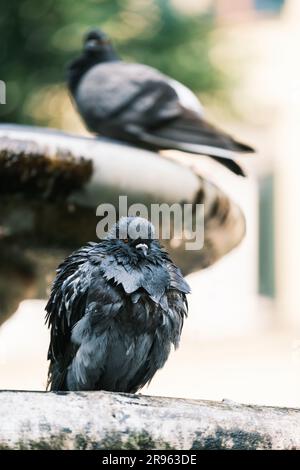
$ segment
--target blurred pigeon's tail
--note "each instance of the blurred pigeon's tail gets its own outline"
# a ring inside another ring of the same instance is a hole
[[[210,156],[219,163],[221,164],[234,173],[239,176],[241,176],[245,177],[246,175],[244,171],[239,164],[238,164],[233,160],[229,159],[225,159],[213,156]]]
[[[67,368],[61,370],[58,363],[51,362],[50,366],[49,367],[47,385],[46,390],[53,391],[63,391],[67,390],[65,383],[66,378]]]
[[[174,149],[196,154],[206,155],[211,157],[235,173],[244,176],[244,172],[241,168],[233,159],[237,154],[253,153],[254,149],[247,145],[239,142],[227,134],[215,127],[199,116],[186,110],[180,117],[171,120],[156,127],[145,129],[139,129],[136,136],[139,140],[157,149]]]

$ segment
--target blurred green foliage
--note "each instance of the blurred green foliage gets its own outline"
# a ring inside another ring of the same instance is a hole
[[[209,57],[212,23],[212,18],[208,15],[200,17],[184,15],[175,10],[170,0],[0,0],[0,36],[0,79],[7,83],[7,104],[0,106],[0,119],[7,122],[30,123],[36,121],[31,114],[28,104],[33,95],[39,92],[46,86],[62,83],[64,79],[65,67],[67,61],[76,56],[81,49],[82,37],[90,27],[100,27],[109,33],[123,58],[132,61],[137,61],[151,65],[179,80],[197,92],[211,93],[221,86],[220,70],[216,71]]]

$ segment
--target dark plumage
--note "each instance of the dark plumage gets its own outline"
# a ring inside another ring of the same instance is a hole
[[[48,323],[51,329],[51,338],[48,356],[50,361],[49,376],[50,390],[105,390],[123,392],[135,392],[151,380],[156,371],[163,366],[168,357],[172,345],[178,346],[184,319],[187,313],[186,295],[190,290],[180,271],[172,262],[157,240],[153,239],[154,229],[149,222],[141,218],[122,218],[107,237],[99,243],[90,243],[72,254],[59,266],[49,301],[46,307]],[[139,234],[126,231],[134,226],[139,230]]]
[[[95,133],[125,141],[138,146],[154,150],[175,149],[198,154],[208,155],[220,162],[236,174],[243,175],[242,168],[231,158],[237,153],[246,153],[253,152],[252,148],[235,140],[227,134],[208,123],[203,116],[203,109],[197,98],[187,87],[150,67],[142,64],[126,63],[120,60],[107,36],[99,31],[92,31],[86,36],[82,55],[68,66],[68,85],[80,113],[88,128]]]

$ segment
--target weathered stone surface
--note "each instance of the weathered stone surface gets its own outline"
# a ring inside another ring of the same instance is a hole
[[[300,449],[300,410],[279,408],[241,405],[230,402],[213,402],[97,392],[66,392],[62,393],[38,392],[1,391],[0,396],[0,449],[190,449]]]
[[[192,242],[185,235],[179,240],[174,238],[161,240],[174,261],[182,270],[185,275],[210,266],[239,244],[245,234],[245,221],[242,211],[221,189],[184,164],[170,160],[156,153],[105,139],[76,136],[55,130],[26,126],[0,124],[0,254],[5,252],[0,269],[0,324],[15,311],[20,301],[26,298],[45,298],[56,266],[70,252],[89,241],[97,241],[96,227],[100,219],[96,214],[97,206],[102,203],[112,204],[118,209],[119,195],[128,196],[128,204],[143,203],[151,214],[152,204],[191,204],[194,210],[197,204],[204,204],[205,219],[203,248],[195,250],[186,250],[186,242]],[[194,212],[194,220],[200,217]],[[14,286],[13,292],[9,286]]]
[[[204,204],[205,218],[205,235],[204,246],[201,250],[189,251],[184,249],[188,239],[164,241],[174,260],[186,274],[209,266],[233,249],[243,239],[245,231],[245,221],[241,210],[222,190],[187,166],[164,157],[154,152],[136,148],[105,139],[76,136],[55,130],[33,127],[1,124],[0,129],[0,194],[1,198],[0,213],[0,240],[6,234],[22,238],[26,235],[26,240],[34,239],[37,233],[40,245],[53,241],[60,247],[72,245],[72,233],[76,245],[87,241],[86,236],[94,240],[96,225],[100,218],[96,216],[96,207],[102,203],[109,203],[118,207],[119,195],[127,195],[129,204],[142,202],[150,212],[151,205],[166,203],[170,205],[177,203]],[[82,241],[77,235],[83,232]],[[14,206],[17,215],[13,217]],[[9,177],[13,181],[9,185]]]

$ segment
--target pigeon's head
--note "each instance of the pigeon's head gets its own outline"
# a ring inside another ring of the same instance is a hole
[[[84,39],[84,52],[90,55],[98,56],[100,57],[109,53],[109,52],[113,52],[113,47],[111,42],[108,36],[102,31],[96,29],[88,32]]]
[[[94,66],[101,63],[119,61],[119,58],[108,37],[104,32],[95,29],[88,32],[84,37],[82,54],[78,57],[70,62],[67,67],[67,81],[72,94],[75,94],[76,90],[81,79],[87,71]]]
[[[155,230],[153,225],[147,220],[141,217],[122,217],[112,228],[107,237],[107,239],[113,242],[119,248],[126,251],[128,254],[143,258],[147,257],[150,253],[155,244]]]

